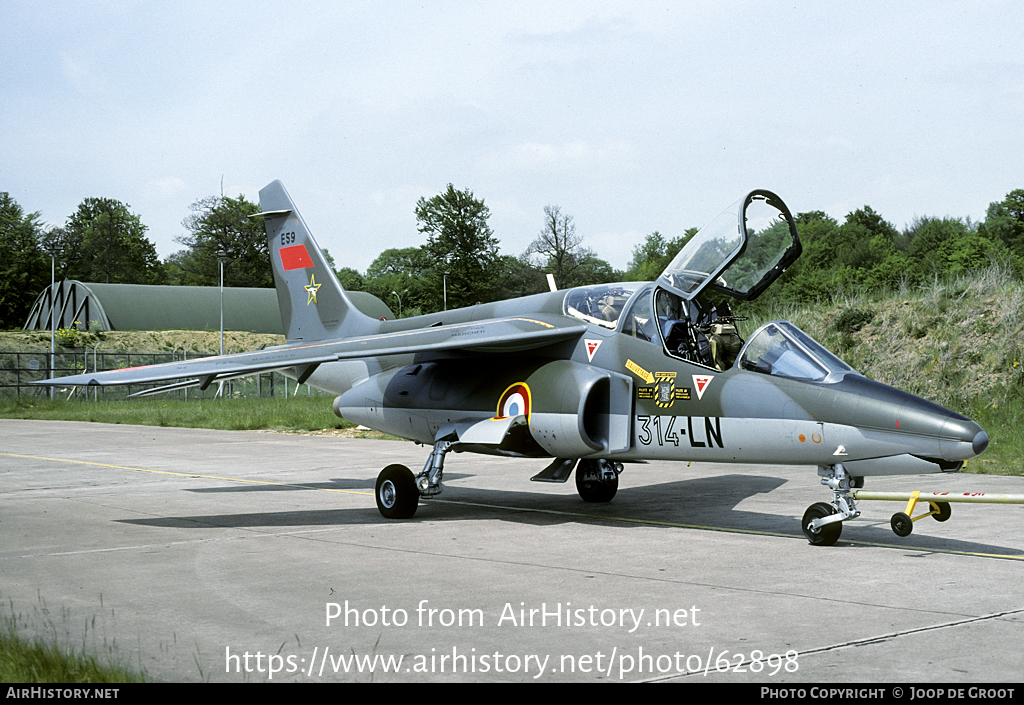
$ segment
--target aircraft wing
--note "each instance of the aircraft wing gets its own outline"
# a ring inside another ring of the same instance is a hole
[[[51,386],[111,386],[145,384],[185,378],[194,378],[204,390],[214,380],[230,378],[296,366],[316,366],[322,363],[337,360],[335,356],[322,350],[314,356],[300,346],[284,346],[257,351],[136,367],[101,372],[87,373],[39,381],[32,384]],[[197,386],[191,383],[182,386]]]
[[[214,381],[271,371],[294,368],[301,383],[321,364],[340,360],[406,354],[451,353],[461,351],[479,354],[522,351],[576,338],[586,330],[586,324],[568,322],[560,316],[535,315],[528,317],[508,317],[373,335],[314,342],[296,342],[263,350],[101,372],[87,373],[38,381],[33,384],[52,386],[107,386],[144,384],[191,378],[188,382],[162,387],[149,393],[191,386],[206,388]]]
[[[464,351],[478,353],[517,352],[577,338],[587,330],[586,324],[578,321],[568,321],[565,317],[540,314],[533,314],[526,316],[516,316],[439,326],[367,336],[356,337],[334,342],[333,349],[339,360],[385,355]]]

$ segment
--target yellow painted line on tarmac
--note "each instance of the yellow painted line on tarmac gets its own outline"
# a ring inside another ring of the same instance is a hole
[[[109,464],[78,460],[6,453],[0,453],[0,456],[15,457],[30,459],[83,465],[131,471],[191,478],[209,479],[213,480],[295,488],[369,496],[374,496],[373,492],[328,488],[290,483],[282,483],[263,480],[256,480],[190,473],[157,470]]]
[[[544,514],[582,519],[720,532],[783,538],[795,538],[804,539],[803,535],[738,528],[721,527],[615,516],[523,507],[514,507],[457,500],[431,499],[422,501],[429,503],[440,503],[509,511]],[[297,484],[189,473],[156,470],[78,460],[6,453],[0,453],[4,456],[91,466],[172,476],[254,484],[369,496],[373,496],[374,492],[319,487]],[[915,551],[923,553],[936,553],[1024,561],[1024,555],[1015,555],[975,552],[900,544],[850,540],[842,540],[846,543],[863,546]]]
[[[1016,555],[963,551],[948,549],[933,548],[876,542],[850,540],[846,543],[867,546],[896,549],[911,550],[924,553],[940,553],[958,555],[964,555],[978,557],[1024,561],[1024,555]]]

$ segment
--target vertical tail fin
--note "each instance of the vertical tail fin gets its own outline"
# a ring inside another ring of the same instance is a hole
[[[276,180],[260,190],[259,195],[284,329],[288,340],[320,340],[375,332],[378,327],[376,321],[357,310],[343,289],[281,182]]]

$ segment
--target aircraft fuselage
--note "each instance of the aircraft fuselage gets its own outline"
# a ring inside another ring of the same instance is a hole
[[[785,378],[734,367],[722,372],[672,357],[659,345],[595,325],[570,350],[558,345],[541,355],[530,353],[504,357],[499,365],[482,357],[418,360],[414,355],[395,357],[377,374],[354,380],[335,366],[357,364],[352,361],[321,366],[313,383],[340,392],[334,410],[346,419],[429,445],[444,424],[472,419],[481,421],[501,415],[498,406],[503,391],[523,383],[531,394],[527,430],[498,448],[478,450],[516,456],[598,458],[625,461],[657,459],[819,465],[843,462],[854,476],[951,471],[986,448],[988,438],[975,422],[918,397],[852,373],[828,382]],[[499,303],[432,316],[444,325],[503,315]],[[564,296],[562,292],[532,297],[540,310],[550,312]],[[525,300],[519,300],[518,315],[524,315]],[[416,327],[432,324],[421,319]]]

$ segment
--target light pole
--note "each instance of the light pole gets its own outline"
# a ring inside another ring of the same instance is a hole
[[[224,266],[227,259],[227,251],[222,247],[218,252],[218,256],[220,279],[220,354],[224,356]]]
[[[444,311],[447,311],[447,277],[452,273],[449,269],[452,258],[452,253],[448,252],[443,256],[442,261],[444,268],[442,272],[443,276],[443,293]]]
[[[399,306],[399,318],[402,318],[402,299],[400,295],[396,291],[392,291],[392,294],[394,294],[398,300]],[[401,293],[405,294],[409,291],[406,289]]]
[[[50,318],[51,340],[51,348],[49,360],[50,376],[52,379],[54,373],[55,353],[55,315],[54,311],[55,301],[55,256],[51,254],[51,285],[49,293],[50,301]],[[55,389],[52,385],[50,388],[50,397],[51,401],[54,399]]]

